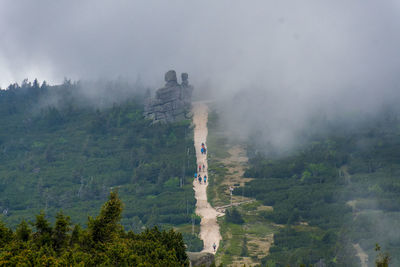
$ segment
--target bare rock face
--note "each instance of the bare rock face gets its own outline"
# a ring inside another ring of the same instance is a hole
[[[149,99],[146,105],[144,114],[146,118],[151,119],[156,123],[166,123],[179,121],[187,118],[191,107],[191,100],[193,88],[188,82],[188,73],[182,73],[182,84],[178,84],[176,72],[174,70],[170,70],[165,75],[165,79],[166,83],[164,87],[157,90],[155,98]]]

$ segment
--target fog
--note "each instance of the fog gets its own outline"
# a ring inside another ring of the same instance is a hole
[[[212,99],[221,115],[221,124],[234,136],[248,140],[248,136],[256,136],[256,142],[282,152],[296,146],[302,134],[321,131],[321,123],[342,121],[341,126],[355,127],[377,113],[388,108],[398,108],[400,100],[400,1],[394,0],[319,0],[297,1],[280,0],[238,1],[233,0],[207,1],[145,0],[141,1],[65,0],[1,0],[0,5],[0,88],[6,88],[8,84],[34,78],[53,84],[62,83],[65,77],[73,80],[123,80],[155,89],[164,85],[164,73],[171,69],[189,73],[189,82],[195,86],[195,99]],[[114,93],[112,100],[125,98],[93,83],[86,83],[84,99],[105,99],[98,94]],[[386,219],[375,228],[380,229],[392,224],[394,220]],[[60,101],[55,97],[45,100],[37,106]],[[391,236],[398,238],[397,232]]]
[[[400,58],[397,51],[400,46],[400,3],[394,0],[380,1],[367,0],[343,1],[217,1],[56,1],[49,0],[30,1],[3,0],[0,4],[0,87],[5,88],[10,82],[20,82],[23,78],[46,80],[53,84],[62,82],[65,76],[73,80],[86,79],[113,79],[121,77],[135,81],[139,79],[147,86],[157,88],[163,84],[163,74],[171,68],[179,72],[188,72],[190,81],[194,85],[198,99],[217,99],[224,120],[233,132],[245,136],[258,128],[265,140],[283,147],[289,146],[294,142],[293,135],[304,127],[316,112],[329,118],[340,117],[345,118],[354,113],[373,113],[389,103],[396,103],[399,97],[400,75]]]

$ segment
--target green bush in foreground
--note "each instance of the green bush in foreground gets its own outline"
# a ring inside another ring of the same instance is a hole
[[[6,227],[0,221],[0,266],[188,266],[189,262],[186,254],[182,234],[172,231],[161,231],[156,227],[137,234],[131,231],[125,232],[119,222],[122,210],[122,203],[116,192],[111,192],[109,199],[102,207],[99,215],[95,218],[88,218],[88,229],[82,230],[78,225],[72,226],[69,218],[61,213],[58,213],[54,227],[47,221],[43,212],[36,216],[36,220],[33,224],[34,232],[26,222],[22,221],[14,232]]]

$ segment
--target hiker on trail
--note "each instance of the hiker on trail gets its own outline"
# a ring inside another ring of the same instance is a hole
[[[205,164],[203,164],[203,171],[205,171]]]
[[[199,172],[201,172],[201,165],[199,165]]]
[[[194,174],[195,180],[197,177],[197,172],[195,172]]]
[[[207,177],[208,176],[204,175],[204,184],[206,184]]]
[[[202,179],[200,175],[199,174],[198,180],[201,185],[201,183]]]
[[[214,241],[213,248],[215,253],[216,251],[216,247],[217,247]]]

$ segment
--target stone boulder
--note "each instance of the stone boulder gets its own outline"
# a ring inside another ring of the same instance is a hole
[[[182,84],[178,84],[176,72],[174,70],[170,70],[165,75],[165,81],[166,83],[164,87],[157,90],[155,98],[148,99],[145,108],[144,116],[148,119],[152,119],[154,123],[167,123],[179,121],[187,118],[191,108],[191,100],[193,88],[188,82],[188,73],[182,73]]]

